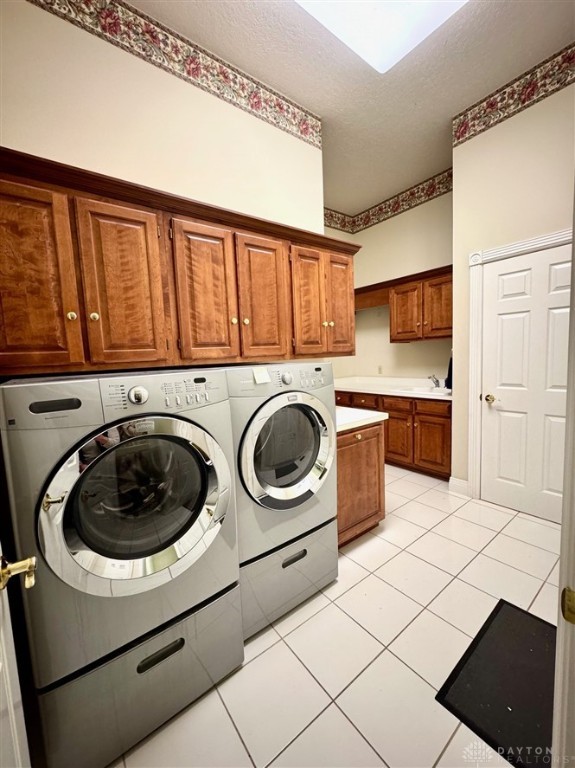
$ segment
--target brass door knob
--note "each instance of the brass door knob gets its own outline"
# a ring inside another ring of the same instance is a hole
[[[96,312],[94,312],[90,314],[90,320],[94,321],[98,321],[100,319],[100,315]]]
[[[249,318],[244,318],[243,320],[243,324],[245,325],[249,325],[250,323],[250,322]]]
[[[232,317],[231,320],[231,324],[233,325],[237,325],[238,323],[238,318],[236,317]]]
[[[329,324],[330,327],[334,327],[335,326],[335,322],[334,321],[330,321]]]
[[[328,326],[328,322],[327,321],[323,321],[322,324],[323,327],[327,327]]]
[[[358,433],[358,434],[355,435],[355,437],[357,440],[361,440],[362,439],[362,435]]]
[[[69,311],[66,316],[68,320],[73,321],[77,319],[77,313],[72,311]]]
[[[492,404],[496,400],[495,396],[491,394],[487,394],[485,397],[485,401],[489,404]]]

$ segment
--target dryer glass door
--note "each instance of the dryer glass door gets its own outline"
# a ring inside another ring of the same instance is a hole
[[[257,502],[272,509],[290,509],[296,507],[316,493],[325,480],[333,461],[335,450],[335,428],[329,411],[323,403],[311,395],[295,392],[280,395],[267,402],[254,416],[246,431],[240,452],[240,460],[243,481],[248,491]]]
[[[223,451],[208,433],[196,425],[175,417],[148,416],[110,426],[81,445],[60,465],[43,494],[38,513],[38,528],[41,547],[48,564],[61,579],[75,588],[97,595],[121,595],[146,591],[175,577],[198,559],[218,534],[226,514],[231,492],[231,473]]]

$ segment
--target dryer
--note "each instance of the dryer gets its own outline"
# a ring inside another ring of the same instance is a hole
[[[249,637],[315,593],[337,576],[337,503],[335,399],[331,363],[296,363],[234,367],[227,370],[236,460],[236,480],[241,591],[244,637]]]
[[[233,468],[234,462],[226,375],[223,371],[183,370],[54,379],[19,380],[0,385],[1,431],[16,558],[36,555],[38,562],[35,587],[21,591],[30,658],[44,744],[44,758],[50,768],[69,765],[105,766],[241,664],[243,651]]]

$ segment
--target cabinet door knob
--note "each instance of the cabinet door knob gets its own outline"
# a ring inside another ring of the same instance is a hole
[[[330,321],[329,324],[330,327],[334,327],[335,326],[335,322],[334,321]]]
[[[231,320],[231,324],[233,325],[237,325],[238,323],[238,318],[236,317],[232,317]]]
[[[77,319],[77,317],[78,317],[76,312],[71,311],[69,312],[68,312],[66,316],[68,320],[73,321]]]
[[[98,321],[100,319],[100,315],[96,312],[94,312],[90,314],[90,320],[94,321]]]
[[[323,327],[327,327],[328,326],[328,322],[327,321],[323,321],[322,324]]]
[[[250,323],[250,322],[249,318],[244,318],[243,320],[243,324],[245,325],[249,325]]]
[[[419,322],[417,322],[416,325],[418,327],[422,324]]]
[[[357,440],[361,440],[362,439],[362,435],[358,433],[354,435]]]

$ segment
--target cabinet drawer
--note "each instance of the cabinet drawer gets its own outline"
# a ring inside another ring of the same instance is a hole
[[[343,406],[352,406],[352,394],[348,392],[336,392],[335,397],[336,405]]]
[[[352,407],[371,409],[378,410],[379,408],[379,396],[374,394],[360,393],[353,393],[352,398]]]
[[[381,423],[376,425],[360,428],[353,430],[347,431],[343,433],[339,433],[337,437],[337,449],[344,447],[354,445],[362,440],[367,440],[379,437],[381,427]]]
[[[413,409],[413,402],[411,399],[407,398],[384,396],[382,399],[382,411],[398,411],[411,413]]]
[[[451,412],[451,402],[431,400],[424,399],[426,400],[415,400],[415,411],[418,413],[424,413],[441,416],[450,416]]]

